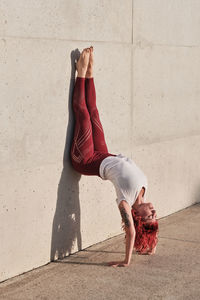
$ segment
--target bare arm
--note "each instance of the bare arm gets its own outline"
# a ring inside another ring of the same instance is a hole
[[[119,207],[122,218],[123,221],[125,225],[126,237],[126,250],[125,263],[129,265],[130,263],[132,253],[134,244],[135,236],[135,228],[133,222],[132,214],[131,213],[131,209],[129,205],[126,201],[121,201]]]
[[[125,226],[126,236],[126,244],[125,257],[124,261],[117,262],[113,262],[109,263],[109,265],[116,266],[129,266],[133,249],[135,237],[135,229],[132,216],[131,209],[130,205],[125,201],[124,200],[120,202],[119,207],[120,212]]]

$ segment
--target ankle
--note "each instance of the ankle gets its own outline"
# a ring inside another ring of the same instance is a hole
[[[85,77],[88,78],[93,78],[93,72],[91,71],[87,71]]]
[[[86,76],[86,70],[78,70],[77,75],[77,77],[85,78]]]
[[[86,74],[85,78],[89,79],[93,78],[93,75],[88,75]]]

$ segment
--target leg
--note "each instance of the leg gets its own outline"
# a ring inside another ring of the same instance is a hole
[[[89,114],[87,109],[85,97],[85,76],[89,60],[89,50],[85,49],[81,54],[79,59],[77,63],[78,75],[75,85],[73,93],[73,108],[75,116],[75,123],[74,136],[72,145],[71,150],[71,154],[72,162],[77,163],[85,163],[89,158],[93,156],[94,150],[93,140],[92,133],[92,127]]]
[[[74,162],[79,163],[84,163],[93,156],[94,150],[93,140],[92,133],[92,127],[89,114],[87,108],[85,100],[85,78],[77,77],[74,89],[73,96],[73,108],[75,116],[75,123],[74,136],[71,151],[71,157]]]
[[[100,119],[98,110],[96,104],[96,94],[95,90],[94,79],[92,78],[86,78],[85,86],[86,100],[87,105],[91,120],[92,126],[93,137],[94,149],[95,151],[108,152],[103,129]]]
[[[104,142],[95,151],[92,130],[91,116],[90,115],[86,104],[85,85],[85,78],[87,66],[85,70],[85,64],[84,52],[90,51],[88,47],[82,53],[77,63],[78,76],[75,84],[73,96],[73,107],[76,121],[73,140],[71,150],[71,160],[72,164],[76,171],[82,174],[87,175],[95,175],[100,176],[99,172],[99,168],[102,160],[108,156],[112,155],[107,152],[107,148],[105,144],[104,135],[102,138],[102,132],[100,129],[100,135],[98,141],[101,140]],[[101,127],[98,122],[98,127]],[[89,54],[88,56],[88,60],[89,62]],[[86,65],[88,65],[87,61]]]
[[[86,74],[86,100],[91,119],[92,124],[93,134],[94,149],[95,151],[108,152],[108,151],[105,139],[102,125],[99,116],[98,110],[96,104],[96,94],[93,76],[93,63],[94,59],[93,52],[93,47],[90,47],[90,54],[88,66]]]

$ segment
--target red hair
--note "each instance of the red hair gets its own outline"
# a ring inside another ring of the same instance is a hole
[[[155,250],[158,240],[158,223],[157,221],[147,222],[143,221],[141,217],[142,216],[137,216],[134,209],[131,210],[135,228],[136,233],[134,247],[136,251],[140,254],[152,254],[153,250]]]
[[[143,221],[141,216],[136,215],[135,211],[132,207],[132,211],[131,209],[134,225],[136,233],[134,245],[135,251],[139,254],[153,254],[155,251],[158,240],[158,222],[156,221],[149,222]],[[125,229],[125,225],[122,221],[122,227],[124,231]]]

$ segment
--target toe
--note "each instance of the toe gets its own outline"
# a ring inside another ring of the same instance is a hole
[[[87,48],[85,48],[84,50],[83,48],[82,55],[85,55],[87,52]]]

